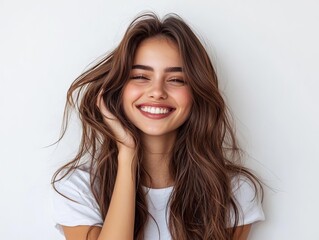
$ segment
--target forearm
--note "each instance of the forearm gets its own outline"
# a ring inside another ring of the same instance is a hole
[[[128,151],[119,153],[118,160],[118,170],[115,184],[110,204],[102,229],[100,234],[98,240],[107,240],[111,239],[122,240],[133,240],[134,230],[135,208],[135,198],[136,194],[135,185],[135,170],[132,171],[132,153]]]
[[[233,238],[233,240],[247,240],[248,238],[249,233],[251,228],[251,224],[247,224],[249,225],[244,225],[237,227],[236,226],[235,234]]]

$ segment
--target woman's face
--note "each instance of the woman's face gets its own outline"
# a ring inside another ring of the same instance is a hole
[[[192,105],[192,97],[191,90],[185,79],[182,66],[182,60],[180,57],[178,49],[175,43],[163,37],[156,37],[143,40],[137,49],[130,75],[130,78],[124,88],[123,97],[123,106],[125,114],[132,123],[146,135],[161,136],[173,133],[185,122],[189,115]]]

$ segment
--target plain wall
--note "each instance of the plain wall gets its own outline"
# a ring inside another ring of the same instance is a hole
[[[17,240],[64,239],[54,228],[51,209],[50,188],[51,175],[60,164],[70,159],[76,151],[79,139],[78,124],[72,124],[66,137],[59,145],[44,148],[58,139],[62,119],[66,90],[74,79],[85,70],[90,63],[117,45],[130,21],[142,10],[153,10],[161,16],[165,13],[174,12],[182,16],[203,39],[213,59],[220,81],[222,91],[235,117],[239,140],[249,156],[246,162],[272,189],[266,188],[264,203],[266,221],[254,225],[249,239],[268,240],[281,240],[318,239],[319,233],[317,218],[319,211],[318,199],[319,113],[318,74],[319,44],[318,24],[319,1],[301,0],[297,1],[279,0],[258,1],[254,0],[204,1],[152,1],[148,0],[138,1],[74,0],[36,1],[0,0],[0,7],[0,142],[0,181],[1,187],[0,210],[0,238]]]

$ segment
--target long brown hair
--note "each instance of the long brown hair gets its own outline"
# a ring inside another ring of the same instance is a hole
[[[174,240],[199,239],[207,239],[230,240],[234,234],[234,230],[238,223],[240,210],[236,205],[232,190],[232,179],[236,176],[242,175],[249,179],[257,192],[262,190],[259,180],[247,169],[242,166],[240,162],[242,152],[238,146],[227,108],[218,88],[218,80],[211,61],[204,47],[188,25],[178,16],[174,14],[166,15],[162,20],[152,13],[147,13],[138,17],[131,23],[118,47],[98,63],[80,76],[73,82],[68,91],[64,119],[64,134],[67,126],[69,110],[74,107],[78,109],[82,127],[82,136],[79,151],[72,161],[59,169],[53,177],[53,184],[78,167],[85,156],[90,164],[91,189],[100,208],[102,218],[105,218],[110,202],[117,172],[117,151],[116,139],[112,132],[103,121],[103,117],[96,103],[100,91],[103,90],[103,99],[107,107],[119,120],[122,124],[132,135],[137,146],[135,160],[137,164],[136,209],[134,239],[142,240],[148,214],[144,191],[139,180],[148,175],[141,163],[143,156],[143,148],[138,130],[125,116],[122,104],[122,92],[130,73],[136,49],[142,41],[148,38],[159,36],[172,40],[177,45],[182,61],[186,79],[192,90],[193,102],[190,117],[179,129],[170,164],[170,170],[175,183],[169,202],[169,229]],[[233,211],[235,220],[231,222],[231,211]],[[67,169],[66,173],[60,176],[63,169]]]

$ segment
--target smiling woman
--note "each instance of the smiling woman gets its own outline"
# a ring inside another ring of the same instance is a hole
[[[204,48],[196,36],[184,21],[174,14],[168,15],[161,20],[154,14],[149,13],[139,17],[131,23],[118,47],[95,66],[76,79],[69,89],[66,109],[78,105],[83,128],[82,139],[79,151],[72,161],[59,169],[53,177],[54,201],[57,226],[68,240],[95,239],[103,240],[114,239],[122,240],[137,239],[183,240],[194,239],[243,240],[247,238],[252,223],[265,219],[261,206],[262,188],[258,179],[246,168],[240,164],[240,152],[229,119],[226,105],[219,91],[217,78],[211,62]]]

